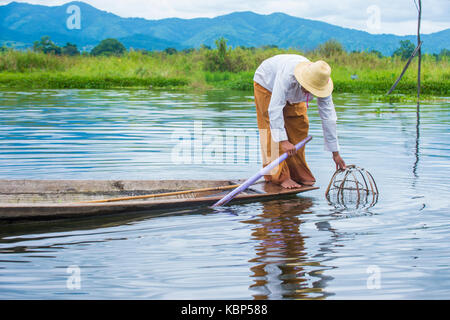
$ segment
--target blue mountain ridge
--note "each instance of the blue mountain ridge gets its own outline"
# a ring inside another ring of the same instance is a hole
[[[415,43],[416,35],[400,36],[389,34],[373,34],[363,31],[341,27],[323,22],[295,17],[282,13],[263,15],[250,12],[235,12],[213,18],[197,18],[191,19],[169,18],[157,20],[149,20],[142,18],[126,18],[98,9],[81,1],[73,1],[60,6],[47,6],[13,2],[0,7],[0,44],[14,44],[18,47],[27,47],[46,34],[58,45],[63,45],[67,42],[75,43],[81,48],[89,49],[105,38],[116,38],[128,48],[155,50],[162,50],[168,47],[179,49],[199,47],[203,44],[213,46],[215,40],[221,37],[226,38],[231,46],[250,46],[276,45],[282,48],[296,48],[302,50],[309,50],[330,39],[337,39],[348,51],[377,50],[386,55],[390,55],[399,45],[399,41],[408,39]],[[445,48],[450,48],[450,28],[436,33],[421,35],[423,52],[438,53]],[[70,15],[66,11],[69,5],[79,6],[81,14],[81,28],[72,30],[67,28],[66,21]]]

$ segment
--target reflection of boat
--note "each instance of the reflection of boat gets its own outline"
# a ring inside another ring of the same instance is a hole
[[[240,181],[216,180],[0,180],[0,219],[44,219],[66,217],[79,217],[91,215],[100,215],[124,212],[148,211],[161,209],[184,208],[205,205],[211,205],[220,199]],[[307,186],[300,188],[288,190],[274,184],[262,181],[256,183],[250,188],[238,195],[233,201],[248,201],[265,199],[295,194],[319,188]]]

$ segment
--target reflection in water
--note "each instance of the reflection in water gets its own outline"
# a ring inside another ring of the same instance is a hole
[[[421,125],[420,102],[418,102],[416,106],[415,113],[415,126],[414,149],[414,161],[412,171],[414,178],[412,181],[412,187],[415,188],[416,184],[419,177],[418,172],[418,166],[420,158],[420,129]],[[405,133],[405,139],[409,136],[412,137],[412,130],[409,129],[412,128],[412,122],[408,119],[412,118],[408,114],[404,113],[399,113],[398,116],[400,121],[401,127],[401,131]],[[409,149],[409,147],[406,148]]]
[[[199,208],[190,209],[170,210],[159,210],[147,212],[143,211],[121,213],[103,216],[92,216],[76,218],[68,218],[52,220],[32,221],[23,220],[12,223],[1,221],[0,222],[0,253],[7,252],[18,252],[21,248],[13,246],[17,242],[21,242],[25,240],[65,237],[70,234],[82,233],[85,236],[91,234],[97,234],[96,230],[135,225],[143,221],[169,215],[174,217],[189,213],[190,215],[201,214],[205,212]],[[23,252],[27,252],[30,248],[23,246]],[[1,247],[4,244],[14,244],[10,247]],[[36,237],[36,234],[43,234],[43,237]],[[101,233],[108,233],[108,231],[97,231]],[[112,240],[109,237],[106,241]],[[34,250],[39,247],[33,247]],[[30,235],[29,239],[26,235]]]
[[[161,212],[156,219],[129,213],[113,218],[45,222],[27,226],[0,225],[0,298],[17,299],[54,299],[82,297],[104,299],[245,299],[318,298],[359,299],[442,299],[450,296],[449,218],[449,185],[445,177],[450,175],[449,98],[435,103],[421,103],[420,115],[416,104],[396,104],[374,103],[370,96],[341,94],[335,97],[339,118],[340,137],[346,161],[369,169],[378,183],[380,198],[376,206],[369,209],[333,208],[327,204],[323,190],[308,191],[308,197],[224,207],[216,214],[216,210],[188,210],[175,215],[171,212]],[[249,93],[214,90],[206,93],[164,92],[141,90],[37,90],[22,92],[0,90],[0,176],[9,179],[142,179],[217,179],[241,179],[258,170],[259,164],[195,164],[173,165],[171,154],[174,144],[168,142],[174,129],[192,128],[193,121],[203,121],[204,128],[255,128],[254,105]],[[326,187],[334,170],[321,142],[322,128],[316,107],[311,109],[310,132],[315,138],[309,147],[310,165],[316,169],[317,186]],[[83,277],[82,292],[66,289],[67,274],[65,266],[81,265]],[[381,290],[366,289],[367,266],[378,265],[383,272]]]
[[[309,213],[308,209],[314,204],[311,199],[304,198],[296,200],[275,201],[263,202],[263,209],[261,214],[250,220],[244,221],[255,225],[252,229],[252,237],[260,242],[256,247],[256,257],[248,261],[255,265],[251,267],[253,283],[249,288],[257,292],[252,296],[256,299],[286,299],[323,298],[330,294],[323,291],[327,280],[321,273],[324,268],[319,262],[309,262],[305,248],[305,238],[298,230],[303,221],[298,217],[302,214]]]
[[[416,135],[415,154],[415,160],[413,168],[413,173],[415,178],[413,181],[413,187],[414,187],[418,177],[417,173],[417,169],[419,160],[419,154],[420,150],[419,148],[420,128],[420,102],[417,103],[416,118]]]

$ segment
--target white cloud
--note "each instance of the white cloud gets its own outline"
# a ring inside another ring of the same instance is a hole
[[[367,31],[375,33],[415,34],[417,26],[417,11],[413,0],[372,0],[368,1],[350,0],[245,0],[158,0],[85,0],[83,1],[103,10],[108,11],[123,17],[142,17],[148,19],[159,19],[171,17],[187,18],[204,17],[213,17],[237,11],[252,11],[262,14],[269,14],[275,12],[282,12],[294,16],[322,21],[345,27]],[[448,16],[450,9],[450,0],[422,0],[423,12],[421,33],[429,33],[439,31],[450,27],[450,20]],[[367,22],[370,17],[367,8],[374,5],[379,8],[380,18],[379,28],[368,29]],[[19,2],[25,2],[44,5],[60,5],[70,1],[61,0],[24,0]],[[0,0],[0,4],[5,4],[11,1]]]

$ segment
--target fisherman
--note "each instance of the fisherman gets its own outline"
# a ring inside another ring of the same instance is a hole
[[[331,67],[325,62],[320,60],[313,63],[303,56],[292,54],[280,54],[265,60],[257,69],[254,76],[254,92],[263,163],[265,167],[283,153],[287,152],[290,156],[282,163],[271,171],[271,175],[266,175],[264,180],[279,184],[285,188],[297,188],[303,185],[312,186],[316,181],[305,160],[305,151],[304,147],[295,152],[295,144],[307,137],[309,128],[307,112],[309,100],[313,96],[317,96],[318,111],[321,119],[324,138],[324,149],[331,152],[337,169],[345,169],[346,165],[339,153],[339,146],[336,129],[337,116],[332,99],[333,83],[331,77]]]

